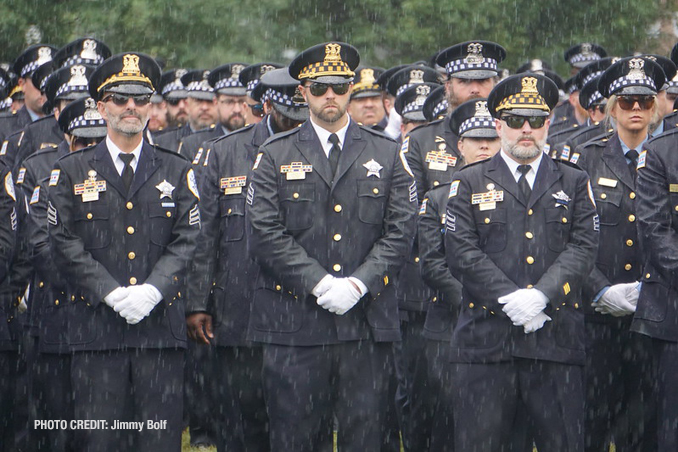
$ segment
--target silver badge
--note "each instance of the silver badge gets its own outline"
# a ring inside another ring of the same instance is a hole
[[[371,176],[375,176],[379,178],[380,178],[380,172],[383,168],[380,164],[373,159],[371,159],[371,160],[364,164],[363,166],[368,170],[367,175],[367,177]]]
[[[159,183],[156,187],[160,192],[160,199],[162,199],[166,197],[170,199],[172,199],[172,193],[175,188],[174,186],[165,180],[162,181],[164,182]]]

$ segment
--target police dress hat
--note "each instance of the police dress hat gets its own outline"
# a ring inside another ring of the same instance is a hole
[[[669,89],[669,82],[676,76],[677,70],[676,66],[674,62],[668,58],[658,55],[646,54],[642,56],[651,60],[657,63],[662,69],[664,73],[665,77],[665,82],[663,86],[658,91],[663,91]]]
[[[608,98],[612,95],[656,95],[663,85],[665,80],[665,75],[660,65],[650,59],[642,57],[628,57],[620,60],[608,68],[602,75],[598,84],[598,89],[603,96]]]
[[[90,97],[88,86],[88,80],[95,68],[90,65],[77,64],[69,67],[63,67],[53,72],[45,84],[45,94],[49,103],[53,105],[57,100],[74,100],[86,97]]]
[[[91,97],[98,102],[106,92],[131,95],[152,94],[160,82],[160,67],[154,59],[146,54],[134,52],[126,52],[109,57],[94,70],[89,79],[89,90]]]
[[[298,81],[311,80],[321,83],[332,84],[339,84],[352,81],[360,61],[360,57],[357,49],[349,44],[341,42],[330,42],[316,45],[303,51],[293,59],[289,67],[289,74]]]
[[[450,118],[450,128],[461,138],[498,138],[495,126],[496,121],[491,115],[487,107],[487,98],[477,98],[465,102],[455,109]]]
[[[407,67],[412,65],[405,64],[401,64],[403,65],[398,65],[390,68],[381,73],[381,75],[376,79],[375,83],[380,87],[381,91],[387,91],[388,82],[392,76],[400,70]]]
[[[182,68],[179,68],[171,70],[162,73],[159,87],[157,87],[157,91],[161,96],[167,100],[180,99],[185,99],[187,95],[186,87],[182,84],[181,77],[184,76],[189,70]]]
[[[245,96],[247,93],[246,88],[241,82],[239,78],[240,74],[248,65],[243,63],[231,63],[223,65],[211,70],[207,78],[208,82],[213,88],[215,93],[234,96]]]
[[[491,115],[495,118],[499,119],[503,113],[509,113],[516,116],[548,116],[559,100],[559,94],[557,86],[552,80],[545,76],[537,74],[516,74],[505,79],[498,83],[489,94],[487,105]]]
[[[273,70],[281,68],[283,66],[277,63],[270,63],[259,63],[250,65],[242,69],[238,78],[241,84],[245,86],[247,95],[251,96],[252,91],[254,90],[259,83],[261,78],[264,74]]]
[[[564,58],[572,67],[581,68],[594,61],[607,56],[607,53],[603,47],[599,45],[590,43],[581,43],[571,47],[564,52]]]
[[[55,67],[52,61],[50,61],[43,64],[33,71],[30,77],[34,87],[38,88],[42,92],[44,92],[45,86],[47,80],[54,71]]]
[[[601,75],[598,75],[587,82],[581,90],[579,96],[579,103],[584,109],[588,110],[599,104],[607,102],[606,100],[598,90],[598,85]]]
[[[592,62],[583,67],[573,78],[576,86],[576,90],[581,90],[591,79],[598,77],[615,62],[620,60],[622,58],[616,57],[605,57]]]
[[[181,83],[186,87],[187,97],[204,100],[213,100],[215,97],[214,88],[208,81],[211,71],[200,69],[198,70],[191,70],[189,71],[181,77]]]
[[[384,72],[384,68],[374,67],[360,67],[356,70],[356,74],[354,80],[354,84],[351,96],[351,99],[360,98],[380,96],[381,94],[381,88],[377,82],[380,75]]]
[[[54,54],[53,59],[56,68],[78,64],[82,64],[96,66],[100,64],[112,55],[108,46],[101,41],[91,38],[79,38],[69,43],[62,47]]]
[[[72,102],[65,107],[61,112],[58,119],[59,126],[63,132],[76,137],[84,137],[89,138],[106,136],[107,132],[106,123],[97,109],[96,102],[91,97],[86,97]]]
[[[37,44],[29,47],[22,52],[15,60],[13,66],[13,72],[22,78],[29,76],[40,66],[51,61],[56,49],[54,46],[43,44]]]
[[[552,69],[550,65],[544,61],[540,59],[533,59],[518,67],[515,73],[525,73],[523,72],[537,73],[543,75],[546,70],[551,71]]]
[[[450,47],[440,52],[437,58],[437,64],[445,68],[449,77],[469,79],[486,79],[499,75],[498,64],[502,62],[506,56],[506,52],[504,48],[498,44],[486,41],[468,41]]]
[[[445,86],[441,85],[434,89],[425,100],[423,108],[423,114],[427,121],[432,121],[445,115],[449,107],[446,97]]]
[[[261,78],[259,85],[265,90],[262,96],[262,101],[270,101],[274,109],[284,116],[296,121],[304,121],[309,118],[309,114],[308,105],[298,91],[299,84],[299,80],[291,77],[288,68],[279,68],[265,73]]]
[[[398,71],[391,76],[388,82],[387,89],[388,93],[396,97],[402,92],[409,87],[416,84],[427,83],[433,83],[440,84],[440,77],[439,73],[430,67],[418,65],[411,65],[403,68]]]
[[[434,89],[440,85],[433,83],[418,83],[409,86],[400,92],[395,101],[394,107],[397,113],[404,118],[413,121],[426,121],[423,111],[424,103],[426,99]]]

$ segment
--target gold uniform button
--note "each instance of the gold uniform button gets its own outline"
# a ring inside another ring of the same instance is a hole
[[[562,223],[567,223],[568,221],[566,217],[563,217],[562,219]]]
[[[334,211],[337,212],[341,212],[342,210],[342,206],[338,204],[334,206]]]
[[[75,301],[76,299],[77,298],[73,295],[72,297],[71,295],[71,301]]]
[[[645,275],[646,279],[648,279],[652,276],[650,275],[652,274],[648,273]]]
[[[420,258],[419,257],[415,257],[414,260],[415,264],[416,263],[420,262]]]
[[[129,226],[127,229],[127,233],[131,235],[134,234],[135,230],[132,226]]]
[[[378,194],[379,193],[379,189],[378,188],[374,188],[373,191],[374,194]]]
[[[433,302],[436,302],[437,301],[437,297],[434,296],[432,299]]]
[[[629,195],[630,200],[631,199],[635,199],[636,198],[636,194],[633,192],[632,191]]]
[[[532,265],[535,261],[535,260],[532,256],[528,256],[526,259],[526,262],[530,265]]]
[[[607,198],[607,194],[606,193],[602,193],[600,196],[601,199],[605,199]]]
[[[633,240],[630,239],[626,241],[626,245],[630,247],[633,246],[634,243]]]
[[[59,299],[55,300],[55,305],[58,306],[59,304],[59,300],[57,300]]]
[[[169,219],[172,215],[173,214],[169,211],[168,212],[167,210],[166,215]]]
[[[128,202],[126,203],[126,207],[128,210],[132,210],[134,206],[132,202]]]
[[[282,287],[280,285],[276,285],[275,287],[276,291],[281,291]]]
[[[632,269],[632,265],[627,263],[624,267],[624,268],[626,271],[630,271]]]
[[[579,308],[579,304],[577,303],[575,303],[574,306],[575,309],[578,309]]]
[[[527,216],[532,216],[534,212],[533,211],[532,209],[529,209],[527,213],[529,215]]]
[[[529,239],[532,239],[534,237],[533,233],[528,231],[528,232],[525,233],[525,237]]]
[[[676,211],[678,211],[678,205],[676,205],[675,208]]]
[[[534,287],[532,284],[527,285],[527,288],[530,289]]]
[[[636,218],[636,216],[632,214],[628,217],[629,222],[635,222]]]
[[[93,218],[93,214],[91,213],[87,213],[87,216],[86,216],[88,220],[91,220]]]
[[[336,234],[333,236],[333,240],[338,242],[339,241],[340,241],[342,237],[340,234]]]
[[[128,258],[131,260],[135,259],[136,256],[134,252],[129,252],[128,254]]]
[[[472,302],[470,303],[469,304],[469,308],[474,308],[474,306],[475,306],[473,302]]]
[[[137,278],[133,277],[131,277],[129,281],[131,283],[129,284],[136,285],[137,283]]]
[[[439,181],[434,181],[433,184],[433,186],[438,186],[440,184]]]
[[[293,194],[293,198],[296,199],[298,199],[300,195],[298,195],[300,194],[296,192]]]
[[[333,266],[333,270],[338,272],[338,270],[339,272],[342,268],[340,264],[334,264]]]
[[[227,212],[229,214],[233,213],[232,212],[232,210],[230,207]]]
[[[42,282],[39,282],[39,288],[43,288],[44,286],[44,282],[40,281]]]
[[[485,218],[484,220],[485,224],[489,224],[490,223],[490,219],[489,218]]]

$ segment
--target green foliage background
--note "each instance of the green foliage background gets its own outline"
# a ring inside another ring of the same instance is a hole
[[[531,58],[541,58],[552,64],[563,76],[568,74],[562,58],[563,50],[576,43],[586,41],[600,43],[613,55],[625,55],[635,51],[656,52],[667,45],[648,35],[651,25],[668,12],[664,1],[613,0],[584,2],[572,0],[548,0],[540,3],[530,0],[271,0],[262,1],[240,0],[3,0],[0,6],[0,61],[11,61],[26,45],[26,32],[31,25],[37,25],[43,35],[41,41],[59,46],[81,36],[97,37],[107,43],[115,53],[130,50],[142,51],[165,59],[168,67],[213,67],[228,62],[274,61],[287,63],[296,52],[314,44],[330,40],[343,40],[359,48],[364,63],[385,67],[428,59],[438,50],[462,41],[480,39],[498,42],[508,50],[508,59],[502,66],[512,69]]]

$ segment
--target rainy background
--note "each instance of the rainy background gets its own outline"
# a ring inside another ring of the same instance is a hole
[[[351,43],[360,50],[362,63],[386,68],[399,64],[431,59],[439,50],[456,43],[476,39],[494,41],[505,47],[508,55],[502,66],[512,70],[530,58],[541,58],[567,79],[569,70],[562,56],[565,49],[579,42],[594,42],[606,48],[609,55],[623,56],[639,52],[667,55],[678,39],[678,0],[633,1],[617,0],[582,2],[578,0],[559,0],[544,2],[529,0],[324,0],[268,0],[264,2],[224,0],[3,0],[0,6],[0,62],[11,62],[28,44],[47,43],[58,47],[79,37],[92,37],[102,40],[116,53],[129,50],[145,52],[162,61],[166,67],[211,68],[229,62],[251,63],[265,61],[287,63],[301,50],[320,42],[335,40]],[[183,451],[192,451],[185,440]]]

